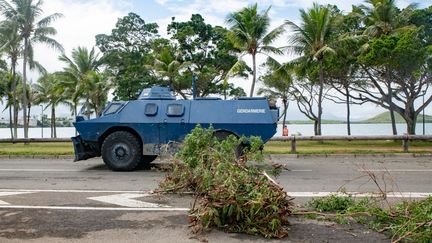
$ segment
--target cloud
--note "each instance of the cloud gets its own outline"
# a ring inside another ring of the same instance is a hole
[[[46,1],[43,7],[44,11],[44,16],[54,13],[62,13],[64,17],[54,22],[52,26],[56,28],[58,32],[54,38],[65,48],[66,54],[70,55],[71,50],[78,46],[84,46],[90,48],[95,45],[95,35],[102,33],[109,33],[114,26],[118,18],[127,14],[127,10],[130,6],[130,2],[123,0],[119,1],[111,0],[90,0],[86,1],[64,0],[59,0],[55,1]],[[59,53],[43,45],[37,45],[35,49],[35,59],[41,63],[50,72],[61,70],[63,64],[58,61]]]

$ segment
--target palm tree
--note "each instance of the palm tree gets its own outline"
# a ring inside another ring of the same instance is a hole
[[[182,69],[186,69],[191,64],[188,62],[180,62],[170,50],[171,49],[167,47],[162,49],[162,51],[157,55],[156,55],[154,63],[152,67],[163,79],[168,82],[168,84],[172,90],[178,92],[186,101],[187,97],[186,94],[181,91],[185,88],[185,84],[182,80],[178,79],[179,73]]]
[[[58,75],[54,74],[46,74],[39,79],[37,83],[33,85],[33,88],[35,93],[34,104],[46,104],[45,109],[51,106],[51,138],[57,138],[56,127],[56,106],[64,101],[65,98],[63,93],[58,90],[59,82]]]
[[[86,77],[81,84],[80,88],[83,92],[86,98],[86,103],[89,104],[90,108],[94,110],[96,116],[98,117],[102,115],[102,112],[107,102],[108,98],[108,93],[111,87],[109,80],[105,76],[94,71],[88,72]]]
[[[294,61],[297,62],[307,62],[316,61],[319,66],[319,83],[318,106],[317,135],[321,135],[321,121],[322,113],[323,91],[325,81],[324,72],[324,60],[327,54],[335,52],[330,46],[330,45],[334,31],[334,25],[335,19],[329,7],[320,6],[315,2],[312,7],[306,11],[304,9],[300,10],[301,20],[301,24],[298,25],[290,21],[286,21],[289,27],[292,29],[293,33],[289,38],[289,42],[291,43],[289,50],[301,57]]]
[[[398,20],[397,16],[398,14],[398,10],[396,6],[395,0],[367,0],[364,2],[368,5],[361,5],[360,7],[363,12],[364,24],[367,26],[364,32],[367,35],[373,37],[378,37],[384,35],[388,35],[392,33],[396,29],[398,24]],[[408,7],[412,7],[415,5],[411,5]]]
[[[33,45],[37,43],[45,44],[57,50],[63,51],[63,47],[55,40],[51,36],[56,35],[57,32],[55,28],[51,27],[50,24],[63,15],[56,13],[42,18],[43,11],[42,8],[43,0],[11,0],[11,3],[5,0],[0,0],[0,7],[3,14],[7,19],[16,23],[18,28],[18,32],[24,43],[23,54],[23,94],[26,93],[27,81],[27,65],[28,61],[32,67],[33,53]],[[28,138],[28,125],[26,117],[27,117],[27,109],[26,105],[23,105],[24,135],[25,138]],[[23,104],[27,104],[26,96],[23,95]]]
[[[2,21],[0,24],[0,51],[5,53],[10,60],[10,71],[11,75],[9,79],[11,81],[10,85],[11,95],[7,97],[12,99],[10,103],[10,113],[13,109],[13,114],[10,118],[13,125],[13,134],[12,138],[17,138],[18,122],[18,105],[19,100],[15,98],[17,95],[17,81],[16,68],[19,56],[20,56],[22,51],[21,38],[18,32],[18,27],[15,22],[9,21]]]
[[[285,32],[285,24],[282,25],[270,31],[270,20],[269,15],[270,7],[261,13],[258,13],[258,8],[256,3],[254,5],[244,8],[240,11],[229,14],[226,21],[230,27],[230,31],[228,37],[232,42],[234,46],[244,54],[249,54],[252,56],[253,70],[253,76],[250,94],[251,98],[253,95],[257,76],[256,55],[260,53],[265,54],[282,54],[281,48],[277,48],[270,45]]]
[[[290,88],[292,84],[293,80],[293,70],[290,64],[282,64],[278,62],[272,58],[268,58],[265,64],[269,69],[267,74],[261,77],[261,79],[265,87],[258,90],[259,95],[263,94],[271,99],[275,99],[279,98],[282,99],[283,111],[280,117],[284,116],[283,117],[283,128],[286,124],[286,118],[288,106],[288,102],[290,94]]]
[[[82,82],[86,79],[89,72],[97,72],[101,64],[101,60],[93,47],[90,51],[84,47],[78,47],[73,49],[71,54],[72,54],[70,59],[66,54],[62,54],[58,59],[66,64],[66,66],[62,72],[59,72],[59,77],[65,89],[64,91],[70,98],[72,109],[73,115],[77,116],[77,111],[80,101],[83,97],[84,90],[79,88]]]

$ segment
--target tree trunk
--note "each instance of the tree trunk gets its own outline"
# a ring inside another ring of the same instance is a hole
[[[318,109],[317,130],[315,135],[322,135],[321,127],[322,117],[322,101],[323,95],[324,77],[323,62],[322,58],[319,62],[320,69],[319,74],[319,86],[318,105]]]
[[[77,108],[78,104],[76,103],[74,103],[74,110],[75,120],[76,122],[76,118],[78,114],[77,113]],[[75,136],[79,135],[78,134],[76,128],[75,129]]]
[[[56,123],[55,110],[55,106],[53,103],[51,106],[51,138],[55,138],[57,137],[56,130]]]
[[[410,135],[415,135],[416,133],[416,122],[410,121],[408,122],[407,123],[407,133]]]
[[[11,104],[9,104],[9,124],[11,136],[12,141],[14,138],[13,127],[13,123],[12,108]]]
[[[283,120],[283,128],[285,128],[286,124],[286,118],[288,105],[287,107],[287,100],[285,99],[283,99],[283,110],[284,108],[283,113],[284,111]]]
[[[11,62],[12,82],[12,88],[13,96],[12,94],[13,112],[13,117],[10,118],[13,119],[13,138],[17,138],[18,136],[18,106],[16,96],[17,98],[17,92],[16,88],[17,84],[16,75],[16,68],[17,60],[16,58],[12,58]],[[12,130],[12,125],[11,128]]]
[[[254,91],[256,80],[256,76],[257,72],[256,67],[256,53],[254,53],[252,54],[253,68],[253,77],[251,89],[250,93],[250,97],[253,97],[254,93]]]
[[[393,135],[397,135],[396,121],[395,120],[394,109],[392,101],[393,92],[392,92],[390,76],[390,71],[388,67],[387,66],[385,71],[386,73],[386,80],[388,91],[388,102],[390,109],[389,108],[392,127],[392,129]]]
[[[24,133],[24,138],[28,139],[28,132],[27,113],[27,99],[26,95],[27,75],[27,70],[28,48],[28,39],[26,36],[24,39],[24,46],[23,65],[23,92],[22,97],[23,111]]]
[[[318,120],[314,120],[314,134],[317,135],[318,131]]]
[[[30,116],[31,112],[31,106],[28,106],[28,110],[27,123],[29,125]]]
[[[348,86],[345,87],[346,97],[346,101],[347,117],[347,133],[349,137],[351,134],[350,113],[350,103],[349,90]]]
[[[19,108],[19,104],[16,103],[16,97],[14,97],[14,98],[16,105],[14,108],[13,117],[14,115],[14,138],[18,138],[18,122]]]

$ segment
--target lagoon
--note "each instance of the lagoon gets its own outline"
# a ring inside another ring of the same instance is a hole
[[[391,135],[391,124],[352,124],[351,129],[353,135]],[[313,135],[313,124],[288,124],[289,134],[294,134],[308,136]],[[346,124],[323,124],[322,127],[323,135],[346,135]],[[75,129],[72,127],[59,127],[57,130],[57,134],[59,138],[69,138],[75,136]],[[42,136],[41,128],[29,128],[29,138],[41,138]],[[0,138],[10,138],[10,130],[7,128],[0,128]],[[402,124],[397,124],[398,134],[404,134],[406,130],[406,125],[401,123]],[[432,123],[425,123],[426,135],[432,135]],[[422,135],[422,123],[417,123],[416,132],[418,135]],[[44,128],[44,138],[50,137],[50,128]],[[282,132],[282,125],[278,124],[278,130],[275,136],[281,136]],[[23,138],[23,128],[18,129],[19,137]]]

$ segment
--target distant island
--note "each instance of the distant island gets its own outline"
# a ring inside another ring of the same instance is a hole
[[[352,124],[376,124],[391,123],[390,114],[390,112],[384,112],[382,113],[377,115],[371,118],[365,120],[359,121],[351,121]],[[309,120],[287,120],[286,124],[313,124],[313,121]],[[346,121],[342,120],[322,120],[322,124],[346,124]],[[396,123],[405,123],[404,119],[399,114],[395,113]],[[425,115],[425,123],[432,123],[432,116],[430,115]],[[422,115],[420,114],[417,119],[417,122],[420,123],[422,122]],[[282,124],[282,121],[278,122]]]

